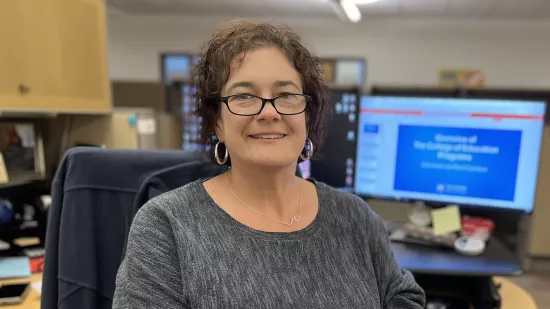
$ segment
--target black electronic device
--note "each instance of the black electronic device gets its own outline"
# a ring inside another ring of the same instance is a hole
[[[29,284],[14,284],[12,285],[2,285],[0,288],[0,305],[5,305],[22,303],[29,291]]]
[[[426,306],[426,308],[432,308],[467,309],[471,308],[482,309],[497,309],[501,308],[502,301],[500,293],[500,286],[495,283],[492,277],[488,276],[457,276],[435,275],[425,275],[415,274],[415,279],[425,292],[427,300],[427,304],[433,304],[433,307]],[[446,307],[437,307],[438,304]]]
[[[332,119],[328,127],[328,130],[324,145],[319,151],[317,159],[301,163],[301,169],[305,179],[309,177],[325,183],[336,188],[351,192],[354,184],[355,158],[357,134],[357,124],[359,112],[359,88],[334,88],[331,92],[331,101],[333,109]]]

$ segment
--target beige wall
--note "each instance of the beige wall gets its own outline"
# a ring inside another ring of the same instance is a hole
[[[164,109],[165,101],[164,86],[159,82],[142,82],[120,81],[113,81],[111,84],[114,107],[133,107],[152,108],[157,111],[160,111]]]
[[[304,43],[317,55],[324,57],[336,57],[340,56],[365,57],[367,61],[367,85],[409,85],[432,86],[437,84],[438,71],[443,67],[471,68],[483,70],[487,76],[487,86],[497,88],[507,87],[518,88],[548,88],[550,84],[550,21],[534,20],[476,20],[455,18],[449,19],[383,19],[369,18],[362,22],[354,24],[320,18],[286,18],[280,15],[263,20],[286,23],[302,36]],[[214,16],[150,16],[127,16],[123,18],[110,17],[108,21],[109,59],[110,78],[116,80],[160,81],[161,75],[159,65],[161,52],[183,52],[196,53],[217,27],[233,18]]]
[[[154,112],[143,109],[142,113],[139,108],[116,108],[112,115],[100,116],[73,116],[70,133],[68,135],[67,143],[69,147],[74,146],[75,143],[87,143],[101,145],[110,148],[133,149],[166,149],[177,150],[181,149],[181,137],[178,118],[173,115],[161,112]],[[139,134],[136,125],[129,124],[128,117],[138,114],[138,118],[154,118],[156,123],[156,132],[153,134]]]
[[[164,149],[178,150],[182,149],[182,142],[181,123],[179,118],[175,115],[167,113],[162,112],[157,115],[159,124],[159,136],[160,142],[159,148]]]
[[[82,143],[100,145],[109,148],[134,149],[138,148],[138,137],[136,127],[129,125],[128,120],[130,113],[113,113],[112,115],[100,116],[73,116],[71,120],[71,128],[67,142],[69,147],[73,146],[77,143]]]
[[[539,171],[539,177],[537,185],[537,191],[534,214],[532,218],[531,237],[530,251],[533,255],[540,256],[546,256],[550,257],[550,126],[546,126],[544,130],[540,164]]]
[[[176,109],[175,111],[170,113],[164,112],[165,106],[165,88],[163,84],[159,82],[142,82],[118,80],[112,82],[113,102],[114,107],[121,107],[126,108],[130,107],[145,108],[150,108],[157,112],[159,148],[164,149],[181,149],[182,144],[181,133],[181,119]]]

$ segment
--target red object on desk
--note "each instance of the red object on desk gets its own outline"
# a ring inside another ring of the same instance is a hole
[[[44,262],[44,257],[42,256],[40,257],[38,257],[30,258],[30,263],[31,273],[33,273],[42,272],[44,267],[43,268]]]
[[[461,220],[462,234],[469,237],[474,236],[482,236],[483,240],[487,240],[492,233],[495,227],[495,225],[493,221],[489,219],[478,217],[463,216]]]

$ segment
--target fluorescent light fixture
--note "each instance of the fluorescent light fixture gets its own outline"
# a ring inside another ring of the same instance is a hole
[[[355,23],[360,21],[361,19],[361,14],[359,10],[353,0],[339,0],[339,3],[343,10],[345,14],[350,21]]]
[[[358,5],[366,5],[370,4],[381,1],[379,0],[353,0],[354,3]]]

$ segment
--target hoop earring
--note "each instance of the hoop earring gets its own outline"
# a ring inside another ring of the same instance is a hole
[[[308,138],[306,138],[304,148],[300,154],[300,158],[304,161],[305,161],[309,160],[312,156],[314,152],[314,146],[310,139]]]
[[[215,144],[214,154],[216,161],[219,165],[223,165],[227,162],[229,155],[227,150],[227,146],[225,149],[225,153],[223,158],[221,161],[220,159],[218,151],[218,147],[220,143],[219,141]]]

